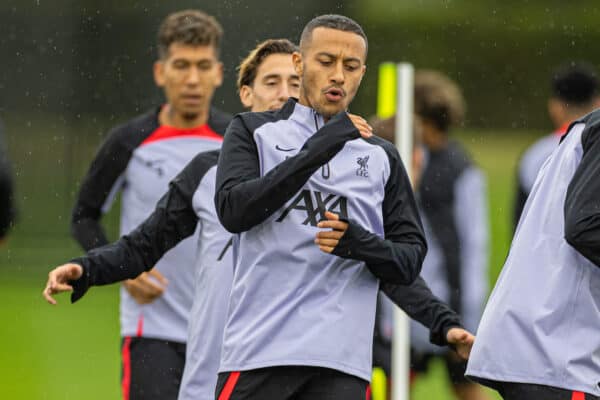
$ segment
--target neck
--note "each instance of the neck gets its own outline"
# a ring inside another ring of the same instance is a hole
[[[181,129],[192,128],[206,124],[208,120],[209,111],[208,108],[202,110],[197,114],[191,117],[189,117],[181,113],[177,112],[168,104],[162,108],[159,114],[159,121],[161,125],[166,125]]]
[[[425,141],[428,148],[432,151],[437,151],[442,149],[446,147],[448,143],[448,135],[441,132],[437,131],[435,132],[431,132],[424,137],[424,141]]]
[[[298,104],[308,107],[312,109],[323,117],[324,123],[327,123],[331,117],[332,116],[325,115],[319,112],[310,102],[304,92],[305,91],[301,91],[298,101]]]

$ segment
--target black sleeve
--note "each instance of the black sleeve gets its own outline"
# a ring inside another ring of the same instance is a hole
[[[7,152],[4,146],[4,142],[2,136],[2,126],[0,123],[0,239],[4,237],[8,232],[14,221],[15,215],[14,190],[12,172]]]
[[[447,332],[454,327],[462,327],[459,315],[455,312],[445,303],[435,296],[420,275],[411,285],[397,285],[382,283],[381,290],[390,300],[404,311],[410,318],[415,320],[429,329],[431,343],[442,346],[447,344]]]
[[[253,133],[245,124],[243,118],[239,115],[235,117],[227,129],[218,166],[215,199],[215,204],[219,220],[227,230],[233,233],[244,232],[261,223],[281,207],[303,186],[316,170],[333,158],[343,147],[346,142],[361,137],[345,112],[335,116],[316,133],[307,140],[297,155],[289,158],[260,178],[260,174],[258,152],[253,137]]]
[[[116,242],[90,251],[86,256],[71,261],[83,266],[84,272],[82,278],[73,282],[74,291],[71,298],[73,303],[83,296],[90,286],[103,285],[134,278],[143,272],[151,269],[162,256],[181,241],[194,233],[198,222],[198,218],[193,207],[192,200],[195,192],[202,178],[211,165],[215,165],[217,156],[215,151],[199,154],[171,183],[169,190],[158,203],[154,212],[139,226],[133,231]]]
[[[371,272],[383,282],[399,284],[409,284],[415,280],[420,272],[423,260],[426,254],[427,248],[422,226],[409,180],[396,149],[386,142],[384,148],[390,160],[390,175],[385,187],[385,196],[382,209],[385,237],[383,238],[361,227],[354,221],[350,220],[348,228],[333,251],[336,256],[364,261]]]
[[[594,124],[588,128],[585,128],[582,136],[583,154],[582,159],[568,187],[564,206],[565,226],[565,240],[580,253],[600,268],[600,143],[600,124]]]
[[[113,187],[127,166],[133,151],[143,140],[146,135],[139,135],[140,129],[132,130],[129,124],[113,129],[97,153],[87,173],[82,182],[72,214],[71,225],[71,234],[85,251],[107,244],[108,240],[100,221],[102,214],[102,208]]]
[[[528,195],[519,178],[517,178],[517,185],[514,204],[513,215],[513,233],[515,232],[519,221],[523,211]]]

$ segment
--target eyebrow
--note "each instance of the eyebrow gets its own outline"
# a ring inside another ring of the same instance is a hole
[[[357,62],[362,63],[362,61],[360,58],[352,57],[348,57],[343,59],[343,62]],[[339,58],[337,56],[331,53],[325,52],[321,52],[317,53],[317,56],[325,56],[336,59],[337,58]]]

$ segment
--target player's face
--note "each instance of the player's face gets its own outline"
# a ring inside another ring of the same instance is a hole
[[[221,85],[223,76],[223,67],[217,56],[215,48],[211,46],[193,46],[176,43],[172,43],[169,48],[167,56],[155,63],[154,72],[156,84],[163,89],[168,102],[174,112],[188,119],[193,118],[199,114],[208,111],[215,89]]]
[[[282,107],[289,97],[298,97],[300,89],[300,79],[294,68],[291,54],[271,54],[265,58],[258,68],[255,79],[252,86],[243,85],[240,89],[240,98],[244,106],[254,112],[276,110]]]
[[[302,54],[294,53],[294,64],[302,80],[300,100],[303,104],[307,104],[325,117],[328,118],[346,109],[356,94],[365,71],[366,43],[362,37],[354,33],[320,27],[313,30],[311,39],[302,50]]]

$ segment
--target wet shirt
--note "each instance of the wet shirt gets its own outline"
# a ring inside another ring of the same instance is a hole
[[[120,235],[128,234],[151,214],[162,195],[167,191],[169,183],[184,166],[199,152],[221,148],[222,135],[229,120],[228,115],[216,110],[211,110],[208,124],[192,129],[180,129],[158,124],[159,107],[148,112],[113,129],[95,157],[87,174],[83,180],[73,213],[72,228],[74,236],[84,249],[89,250],[108,243],[100,222],[101,215],[107,211],[117,194],[121,192],[121,206]],[[120,318],[122,336],[135,336],[186,342],[189,311],[192,305],[194,275],[193,268],[196,251],[196,242],[190,239],[180,243],[155,264],[146,266],[148,268],[156,267],[168,280],[169,284],[163,295],[150,304],[140,305],[129,294],[125,288],[121,287]],[[179,266],[187,266],[184,272]]]
[[[84,295],[90,286],[107,284],[133,278],[142,273],[182,241],[191,240],[198,244],[198,250],[194,257],[192,267],[195,284],[187,337],[186,361],[178,399],[213,400],[221,351],[222,335],[226,317],[233,271],[232,235],[223,229],[217,218],[213,202],[218,151],[199,153],[178,175],[171,183],[168,192],[163,196],[150,216],[139,226],[116,242],[90,251],[86,256],[72,260],[84,267],[84,274],[74,285],[72,300],[76,301]],[[187,277],[188,265],[173,265],[173,274],[180,273]]]
[[[325,124],[321,115],[291,99],[278,112],[248,113],[236,116],[228,128],[219,161],[215,202],[218,215],[225,228],[236,234],[236,256],[229,311],[225,330],[220,371],[234,371],[286,365],[314,366],[331,368],[369,380],[371,372],[371,355],[376,301],[379,281],[409,285],[418,275],[426,247],[419,218],[409,182],[396,149],[390,143],[378,138],[362,139],[345,113],[339,114]],[[318,224],[328,209],[349,222],[349,227],[332,255],[322,252],[314,242]]]
[[[492,386],[498,381],[539,384],[600,396],[600,274],[600,179],[600,112],[596,111],[573,124],[558,146],[541,168],[525,206],[505,264],[485,309],[467,368],[467,375]]]

